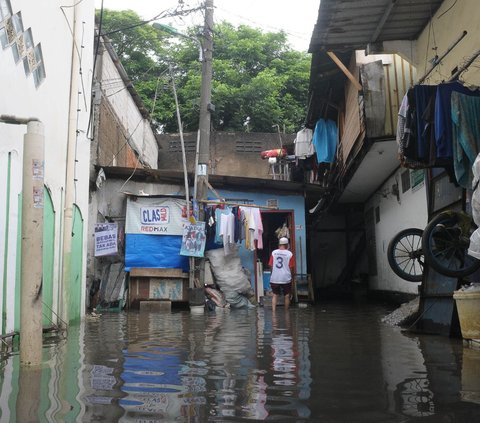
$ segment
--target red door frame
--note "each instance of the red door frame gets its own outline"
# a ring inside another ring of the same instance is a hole
[[[290,235],[290,250],[296,259],[296,246],[295,241],[296,237],[295,230],[295,211],[291,209],[286,210],[260,210],[263,222],[264,218],[264,214],[288,214],[287,221],[289,223],[288,227]],[[253,256],[254,264],[253,268],[254,270],[254,288],[255,294],[257,297],[257,286],[258,282],[257,273],[257,261],[258,257],[257,252],[257,248],[254,251],[254,258]],[[295,267],[295,274],[297,269]]]

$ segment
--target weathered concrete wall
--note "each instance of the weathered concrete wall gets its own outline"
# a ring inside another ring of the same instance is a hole
[[[150,125],[150,121],[143,117],[130,93],[126,88],[126,84],[122,79],[118,70],[108,51],[104,49],[101,59],[102,66],[101,79],[102,101],[106,101],[110,107],[107,108],[103,105],[100,116],[100,132],[103,132],[103,125],[105,125],[106,132],[102,141],[109,143],[120,143],[120,146],[131,147],[144,165],[153,169],[157,168],[158,147],[155,135]],[[113,153],[114,157],[101,157],[112,165],[113,160],[118,159],[117,155],[123,153],[117,148]],[[107,150],[102,151],[103,145],[99,147],[101,154],[106,154]],[[107,122],[101,118],[107,118]],[[116,164],[122,167],[122,164],[118,163]],[[119,126],[116,128],[111,125]]]
[[[409,228],[415,228],[424,229],[427,222],[427,207],[425,183],[417,181],[418,185],[414,186],[412,178],[410,188],[404,190],[402,186],[402,174],[410,170],[401,168],[381,187],[365,206],[365,210],[378,208],[377,218],[374,224],[374,232],[376,248],[377,267],[376,272],[370,272],[369,283],[369,289],[414,294],[418,293],[417,283],[408,282],[398,277],[390,268],[387,257],[387,251],[390,240],[400,231]],[[393,184],[399,184],[399,199],[391,193]]]
[[[247,133],[211,132],[210,153],[211,160],[210,173],[213,174],[271,179],[269,175],[270,167],[267,160],[261,159],[260,152],[267,150],[280,148],[280,139],[278,133]],[[159,156],[158,169],[182,170],[182,157],[180,143],[180,138],[178,134],[159,135],[161,150]],[[197,133],[185,133],[184,137],[188,168],[191,172],[194,167]],[[293,153],[293,142],[296,134],[280,134],[283,146]]]

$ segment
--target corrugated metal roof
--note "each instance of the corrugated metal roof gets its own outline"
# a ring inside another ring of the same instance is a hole
[[[346,49],[364,49],[368,43],[396,40],[412,40],[417,38],[430,19],[441,5],[444,0],[321,0],[318,19],[313,32],[309,49],[310,54],[321,50]]]

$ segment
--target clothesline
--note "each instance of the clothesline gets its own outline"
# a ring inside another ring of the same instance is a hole
[[[236,206],[245,207],[250,207],[262,209],[267,209],[276,210],[279,208],[275,206],[264,206],[253,204],[248,204],[225,201],[207,200],[199,200],[199,202],[206,204],[211,204],[224,205],[236,207]]]

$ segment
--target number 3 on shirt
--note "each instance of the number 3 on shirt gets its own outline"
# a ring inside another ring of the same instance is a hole
[[[279,269],[283,268],[283,264],[284,258],[282,257],[277,256],[276,258],[276,262],[275,267]]]

